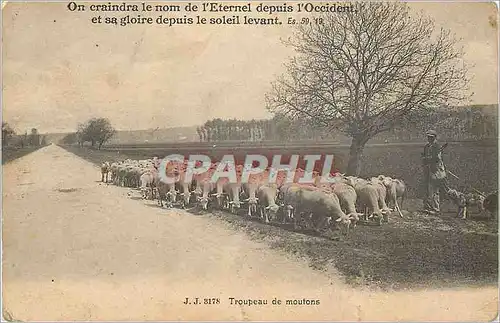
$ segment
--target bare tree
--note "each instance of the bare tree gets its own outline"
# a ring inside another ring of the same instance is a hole
[[[26,130],[25,132],[21,137],[20,143],[21,147],[22,148],[23,148],[29,144],[28,139],[28,134]]]
[[[202,126],[201,128],[202,140],[203,142],[207,141],[207,132],[206,128]]]
[[[40,144],[40,136],[37,129],[36,128],[32,128],[29,136],[28,141],[30,146],[39,146]]]
[[[205,122],[204,127],[206,135],[206,141],[209,142],[213,141],[213,121],[211,120],[209,120]]]
[[[2,145],[5,146],[6,146],[11,139],[15,136],[15,132],[10,125],[6,122],[2,122]]]
[[[41,146],[45,146],[49,143],[47,143],[47,139],[46,135],[42,135],[44,136],[41,136],[40,143]]]
[[[287,72],[273,83],[273,90],[266,96],[268,109],[275,112],[283,112],[292,117],[307,118],[331,131],[338,130],[352,137],[347,173],[359,175],[364,146],[368,140],[379,133],[390,130],[405,119],[409,112],[458,103],[469,97],[467,89],[468,82],[467,69],[462,59],[462,51],[455,48],[457,41],[444,29],[437,30],[432,20],[412,13],[406,3],[381,3],[374,2],[357,4],[357,12],[321,16],[322,23],[299,26],[294,36],[284,42],[295,50],[296,54],[286,66]]]
[[[84,142],[89,141],[89,140],[87,137],[86,131],[87,125],[86,123],[79,123],[77,127],[76,138],[76,140],[79,146],[82,147],[83,147]]]
[[[199,138],[199,141],[202,142],[203,140],[201,127],[197,127],[196,130],[197,133]]]

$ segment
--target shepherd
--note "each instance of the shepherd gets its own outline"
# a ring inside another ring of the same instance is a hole
[[[445,167],[442,158],[442,151],[446,144],[440,147],[437,140],[437,133],[433,129],[426,132],[428,142],[424,148],[424,151],[422,155],[422,162],[426,192],[424,202],[424,212],[431,215],[436,215],[440,213],[440,199],[439,195],[441,188],[446,192],[449,190],[447,182]]]

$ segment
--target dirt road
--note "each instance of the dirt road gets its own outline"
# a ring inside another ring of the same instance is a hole
[[[493,319],[497,315],[498,292],[495,287],[453,290],[395,292],[389,293],[353,289],[343,284],[340,276],[313,271],[304,261],[268,248],[265,244],[252,241],[242,233],[233,231],[225,224],[209,215],[197,216],[178,210],[162,210],[152,203],[127,198],[128,189],[99,183],[100,175],[97,167],[52,144],[3,167],[3,311],[17,320],[340,320],[346,321],[369,320],[437,320],[484,321]],[[320,305],[271,305],[272,298],[320,300]],[[266,299],[269,303],[263,306],[231,305],[229,297],[240,299]],[[220,304],[184,305],[185,298],[220,298]]]

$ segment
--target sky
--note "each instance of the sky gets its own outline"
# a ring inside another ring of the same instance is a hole
[[[3,10],[3,35],[2,72],[3,82],[2,117],[20,133],[35,126],[41,133],[74,131],[78,123],[95,116],[108,117],[117,130],[132,130],[197,125],[213,118],[261,119],[271,116],[266,110],[264,96],[270,89],[270,85],[284,70],[283,63],[294,53],[279,40],[289,36],[292,29],[285,24],[279,27],[231,26],[183,26],[171,27],[158,25],[134,26],[93,25],[89,20],[100,13],[93,12],[72,12],[67,9],[67,2],[43,3],[10,3]],[[472,78],[471,89],[474,93],[471,104],[492,104],[498,101],[498,44],[496,19],[497,9],[493,3],[410,3],[411,7],[434,19],[437,25],[452,30],[460,39],[465,51],[464,61],[475,65],[470,71]],[[160,14],[154,13],[149,16],[156,18]]]

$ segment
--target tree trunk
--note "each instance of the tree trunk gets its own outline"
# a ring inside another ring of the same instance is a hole
[[[355,176],[359,176],[361,169],[361,162],[365,145],[368,140],[367,136],[363,135],[357,135],[352,138],[349,155],[348,165],[346,173],[348,175]]]

